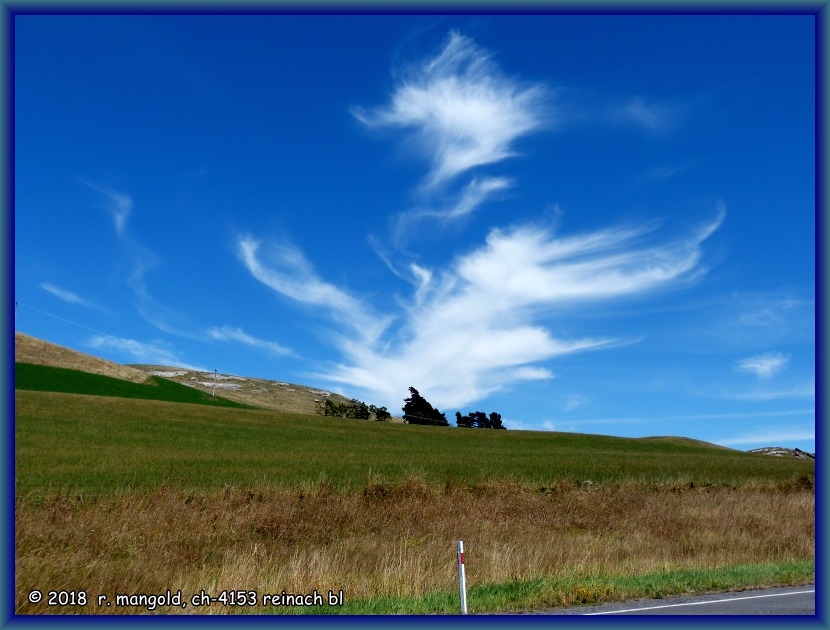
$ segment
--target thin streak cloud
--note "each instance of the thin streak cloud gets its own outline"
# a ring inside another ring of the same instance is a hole
[[[86,344],[93,349],[113,351],[122,356],[129,357],[134,363],[178,367],[194,370],[203,370],[204,368],[191,365],[184,360],[176,351],[167,344],[160,341],[144,342],[133,339],[118,337],[110,335],[95,335]]]
[[[210,328],[208,336],[213,339],[223,341],[235,341],[247,346],[263,350],[275,356],[280,356],[293,355],[294,351],[276,342],[263,340],[250,335],[246,333],[240,328],[226,326]]]
[[[751,445],[774,446],[798,441],[815,439],[815,433],[814,429],[805,429],[801,427],[791,427],[793,428],[769,429],[765,429],[758,431],[730,437],[718,439],[716,443],[727,446],[742,446]]]
[[[746,372],[754,374],[760,378],[767,379],[780,372],[784,369],[789,361],[789,358],[782,354],[777,352],[768,352],[763,354],[747,358],[740,361],[737,365],[735,369],[740,372]]]
[[[81,180],[84,184],[101,195],[105,201],[105,206],[110,215],[114,225],[116,233],[120,238],[125,235],[127,220],[133,212],[133,200],[130,195],[116,191],[107,187],[92,183],[82,179]]]
[[[82,298],[77,294],[71,291],[63,289],[49,283],[40,283],[40,288],[69,304],[75,304],[86,307],[97,308],[94,304]]]

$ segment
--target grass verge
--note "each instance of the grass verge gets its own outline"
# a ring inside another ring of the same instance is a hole
[[[498,584],[483,584],[467,589],[468,614],[510,614],[542,611],[555,608],[634,600],[644,598],[660,599],[671,596],[745,590],[812,583],[815,579],[814,561],[729,566],[706,569],[683,570],[632,576],[603,576],[539,579]],[[349,601],[344,599],[343,606],[273,607],[262,610],[262,614],[357,615],[412,615],[459,614],[460,607],[458,590],[447,592],[437,592],[418,597],[390,597]]]

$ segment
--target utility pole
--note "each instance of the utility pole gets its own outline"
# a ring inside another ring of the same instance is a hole
[[[217,377],[217,369],[215,369],[215,372],[213,386],[212,397],[215,398],[215,394]]]

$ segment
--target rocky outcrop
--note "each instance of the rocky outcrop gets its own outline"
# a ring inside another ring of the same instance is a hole
[[[769,455],[777,457],[787,458],[810,459],[815,460],[815,453],[808,453],[797,448],[793,449],[778,447],[765,447],[748,451],[748,452]]]

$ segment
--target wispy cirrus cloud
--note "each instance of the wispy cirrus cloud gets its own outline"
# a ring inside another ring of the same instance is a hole
[[[320,278],[303,254],[294,246],[276,242],[263,249],[259,240],[246,235],[237,240],[236,254],[255,279],[289,299],[327,311],[339,330],[333,337],[343,358],[314,376],[360,391],[372,400],[393,406],[412,384],[438,406],[462,406],[519,382],[554,378],[545,363],[559,356],[631,342],[599,335],[578,338],[558,337],[549,326],[555,315],[584,303],[646,293],[692,280],[704,272],[701,244],[718,229],[725,217],[725,207],[719,203],[714,219],[682,238],[658,241],[656,223],[561,236],[551,225],[526,224],[491,230],[484,244],[458,256],[448,265],[436,268],[388,254],[377,238],[370,241],[389,269],[412,285],[412,298],[401,298],[395,313],[382,316],[364,300]],[[436,57],[412,68],[394,87],[388,105],[372,110],[353,110],[354,116],[370,127],[408,129],[432,165],[421,191],[432,196],[430,205],[399,216],[398,225],[427,217],[447,221],[469,215],[484,202],[514,185],[511,179],[489,176],[474,179],[447,193],[450,184],[474,168],[497,163],[513,155],[515,140],[553,121],[556,110],[542,111],[550,101],[549,89],[506,78],[485,51],[468,38],[453,31]],[[647,115],[641,103],[640,117]]]
[[[294,351],[276,342],[263,340],[250,335],[240,328],[236,327],[223,326],[221,327],[213,327],[208,332],[208,336],[213,339],[223,341],[235,341],[247,346],[263,350],[276,356],[294,355]]]
[[[642,96],[637,96],[620,107],[617,112],[617,116],[622,120],[643,128],[652,133],[663,133],[673,130],[678,124],[682,114],[683,108],[676,104],[662,103],[647,99]]]
[[[123,279],[137,299],[137,309],[142,318],[161,331],[175,336],[199,341],[216,340],[238,343],[266,351],[273,355],[283,356],[293,354],[293,351],[276,342],[259,339],[246,333],[240,328],[224,326],[207,329],[194,323],[188,315],[161,304],[151,294],[147,286],[146,276],[152,269],[161,264],[161,260],[156,254],[134,239],[126,228],[126,221],[133,211],[133,201],[131,195],[85,181],[86,185],[101,195],[113,219],[116,235],[132,265],[131,272]],[[99,334],[93,341],[99,347],[113,349],[133,356],[139,360],[156,357],[155,363],[167,363],[187,367],[184,361],[160,342],[146,343]]]
[[[491,55],[466,36],[452,31],[438,55],[414,67],[395,86],[388,105],[372,110],[355,108],[352,113],[364,124],[374,127],[397,127],[413,129],[418,144],[434,165],[425,182],[428,189],[437,186],[475,167],[498,162],[514,154],[512,145],[516,139],[539,127],[551,114],[545,110],[546,90],[539,84],[525,84],[505,76],[491,60]]]
[[[726,398],[734,400],[755,401],[759,402],[784,399],[815,398],[815,382],[805,382],[800,384],[782,388],[772,389],[766,386],[762,389],[754,391],[730,392],[723,395]]]
[[[810,440],[815,440],[815,431],[813,427],[805,428],[802,426],[794,426],[790,427],[786,427],[767,429],[767,428],[756,431],[748,432],[723,438],[717,439],[717,443],[726,446],[748,446],[755,445],[759,447],[768,447],[779,446],[797,441]]]
[[[378,338],[388,326],[388,319],[377,315],[369,307],[346,291],[321,279],[304,255],[298,248],[287,242],[269,242],[263,257],[261,241],[246,235],[237,240],[236,252],[238,257],[254,278],[275,291],[298,302],[312,306],[325,308],[340,323],[346,324],[352,333],[358,332],[363,340],[372,341]]]
[[[195,370],[205,370],[202,368],[188,364],[169,344],[161,341],[144,342],[133,339],[107,335],[96,335],[87,342],[88,346],[95,349],[113,351],[122,356],[129,357],[134,363],[180,367]]]
[[[453,31],[448,36],[441,51],[434,57],[409,68],[394,85],[388,104],[374,109],[354,108],[352,114],[369,128],[400,128],[410,130],[415,145],[432,165],[421,187],[423,201],[420,206],[400,213],[396,221],[395,236],[400,243],[411,233],[413,223],[429,219],[449,223],[469,215],[500,192],[512,186],[513,182],[506,177],[491,176],[474,178],[447,199],[435,200],[435,196],[462,175],[475,168],[497,163],[515,155],[514,143],[517,139],[554,121],[555,111],[550,105],[550,90],[538,83],[530,84],[506,76],[492,60],[492,55],[467,37]]]
[[[788,357],[778,352],[768,352],[763,354],[749,357],[738,362],[735,367],[735,371],[752,373],[763,379],[767,379],[780,372],[784,369],[789,361]]]
[[[487,201],[491,200],[500,193],[509,189],[513,186],[513,181],[503,177],[486,177],[481,179],[474,178],[458,192],[439,204],[412,209],[398,214],[394,224],[394,242],[399,245],[405,243],[419,232],[419,223],[426,220],[436,221],[441,227],[445,227],[451,223],[470,215],[480,206]]]
[[[568,420],[568,425],[572,427],[584,427],[610,425],[619,426],[626,425],[637,426],[656,422],[703,421],[729,421],[744,422],[750,424],[763,419],[799,416],[812,417],[815,412],[814,408],[803,408],[799,409],[792,409],[765,411],[737,412],[709,413],[674,415],[629,416],[625,417],[620,416],[587,418]]]
[[[133,200],[131,196],[122,192],[81,179],[84,184],[101,195],[105,201],[105,206],[113,221],[116,233],[120,237],[125,236],[127,220],[133,212]]]
[[[585,396],[581,395],[570,395],[567,399],[564,406],[564,411],[569,412],[574,410],[580,407],[589,402],[589,398]]]
[[[559,340],[543,323],[551,313],[590,301],[645,293],[682,280],[699,271],[702,242],[719,226],[724,217],[722,207],[714,220],[687,238],[661,244],[640,241],[650,229],[625,228],[560,238],[549,226],[524,226],[492,231],[483,246],[458,258],[445,270],[422,270],[413,308],[405,309],[393,340],[371,345],[343,338],[340,347],[348,361],[319,375],[331,381],[358,388],[374,398],[389,402],[397,399],[414,382],[439,405],[461,406],[520,381],[551,378],[551,372],[540,363],[568,353],[611,346],[621,340],[598,337]]]
[[[41,283],[39,288],[70,304],[75,304],[89,308],[100,309],[100,307],[94,303],[81,297],[76,293],[56,286],[50,283]]]
[[[785,291],[774,291],[767,293],[738,293],[734,295],[730,315],[734,322],[728,334],[733,338],[759,340],[768,345],[787,343],[815,343],[815,302],[813,298],[814,287],[800,292]]]
[[[99,194],[112,218],[118,241],[131,262],[131,272],[123,279],[138,298],[138,309],[142,317],[161,330],[187,336],[191,326],[173,323],[185,319],[180,314],[174,313],[156,302],[149,293],[146,284],[146,275],[161,263],[160,257],[132,238],[127,229],[127,218],[132,215],[134,203],[132,198],[129,194],[111,189],[85,180],[80,180],[87,186]]]

